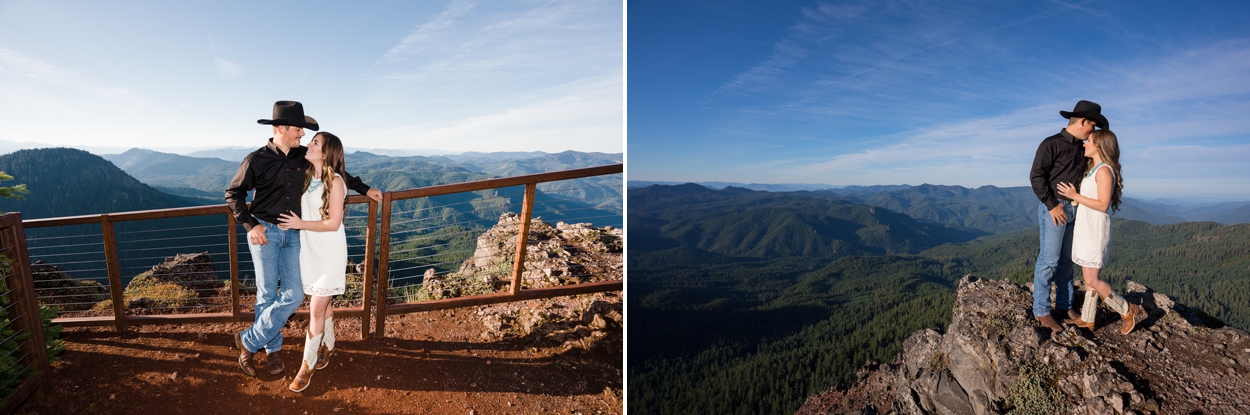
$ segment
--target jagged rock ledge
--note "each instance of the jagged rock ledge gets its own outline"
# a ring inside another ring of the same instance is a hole
[[[1123,336],[1119,331],[1119,316],[1101,305],[1095,333],[1069,326],[1055,335],[1037,324],[1031,314],[1031,292],[1027,287],[1004,281],[981,279],[970,275],[960,280],[953,316],[945,335],[929,329],[917,331],[904,342],[903,350],[893,363],[869,362],[857,372],[857,383],[849,390],[832,389],[808,398],[797,414],[998,414],[1002,413],[1129,414],[1250,413],[1250,335],[1216,321],[1142,285],[1129,281],[1125,298],[1147,311],[1134,332]]]

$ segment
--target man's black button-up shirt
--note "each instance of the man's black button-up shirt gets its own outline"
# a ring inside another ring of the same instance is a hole
[[[1048,210],[1058,205],[1060,199],[1071,200],[1058,195],[1057,183],[1070,183],[1079,190],[1080,183],[1087,167],[1087,162],[1084,153],[1083,141],[1076,138],[1065,129],[1059,133],[1044,139],[1037,150],[1030,174],[1030,178],[1032,189],[1041,203],[1045,204]]]
[[[301,146],[292,148],[285,156],[271,140],[269,144],[251,153],[245,157],[225,192],[225,199],[237,222],[243,224],[247,231],[259,224],[257,219],[276,224],[281,214],[287,212],[293,212],[297,216],[301,214],[300,198],[303,192],[305,169],[309,166],[305,156],[308,148]],[[358,178],[344,173],[346,187],[363,195],[371,189]],[[246,204],[247,191],[255,190],[250,210]]]

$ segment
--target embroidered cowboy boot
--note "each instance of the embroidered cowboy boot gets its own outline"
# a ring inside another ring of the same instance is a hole
[[[1077,327],[1081,327],[1093,331],[1095,331],[1098,296],[1092,289],[1087,289],[1082,308],[1080,319],[1074,323]]]
[[[309,386],[312,377],[315,372],[316,361],[318,353],[324,334],[313,336],[306,331],[306,339],[303,356],[300,369],[289,386],[290,391],[301,392]]]
[[[329,316],[325,322],[323,336],[323,343],[318,349],[318,353],[315,370],[321,370],[327,367],[329,363],[329,358],[332,354],[334,350],[335,337],[334,334],[333,317]]]
[[[1122,321],[1121,333],[1127,335],[1135,328],[1136,318],[1140,312],[1140,307],[1134,304],[1130,304],[1122,297],[1113,292],[1110,296],[1104,300],[1111,308],[1121,315]]]

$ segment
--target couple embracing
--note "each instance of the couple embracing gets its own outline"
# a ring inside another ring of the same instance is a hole
[[[260,119],[258,123],[272,126],[273,134],[268,143],[245,157],[225,193],[225,198],[237,222],[244,226],[256,276],[255,320],[252,326],[234,336],[235,346],[240,349],[239,366],[246,375],[255,376],[254,355],[264,348],[268,372],[276,376],[285,370],[280,353],[283,339],[281,329],[303,301],[305,295],[310,295],[310,317],[300,369],[288,388],[298,393],[308,386],[314,372],[325,368],[334,348],[331,296],[344,294],[347,257],[347,247],[343,224],[346,189],[350,188],[379,202],[382,193],[345,172],[343,146],[338,137],[327,132],[318,132],[305,148],[300,143],[306,129],[316,131],[320,128],[315,119],[305,115],[302,104],[294,101],[279,101],[274,104],[272,119]],[[255,190],[250,208],[246,203],[247,192]]]
[[[1082,100],[1077,103],[1073,111],[1059,111],[1062,117],[1069,119],[1068,126],[1059,133],[1044,139],[1037,150],[1030,175],[1032,188],[1039,200],[1038,217],[1040,232],[1040,248],[1035,267],[1033,293],[1033,314],[1040,324],[1056,332],[1063,331],[1057,320],[1094,331],[1098,300],[1102,301],[1121,316],[1121,333],[1128,334],[1133,330],[1141,311],[1138,305],[1130,304],[1099,277],[1100,270],[1109,262],[1111,227],[1109,214],[1118,210],[1122,199],[1123,180],[1121,176],[1120,151],[1116,135],[1111,132],[1098,104]],[[1081,312],[1074,311],[1073,263],[1081,266],[1085,289],[1085,296]],[[1055,285],[1055,306],[1050,308],[1051,282]]]

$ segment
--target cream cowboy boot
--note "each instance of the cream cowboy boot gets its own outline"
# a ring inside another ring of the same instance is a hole
[[[1104,300],[1111,308],[1121,315],[1122,321],[1121,334],[1129,334],[1135,327],[1137,314],[1140,314],[1140,307],[1134,304],[1128,303],[1124,298],[1113,292],[1112,295]]]
[[[317,370],[321,370],[327,367],[329,363],[329,358],[332,354],[334,349],[335,340],[333,320],[332,315],[326,319],[323,331],[323,343],[318,349],[317,359],[315,369]]]
[[[1081,319],[1075,323],[1076,326],[1085,328],[1093,331],[1095,328],[1096,315],[1097,311],[1098,296],[1095,291],[1087,287],[1081,314]]]
[[[303,356],[300,369],[289,386],[290,391],[301,392],[308,387],[315,370],[314,368],[317,362],[317,352],[321,345],[325,333],[317,336],[312,336],[306,331],[306,339]]]

